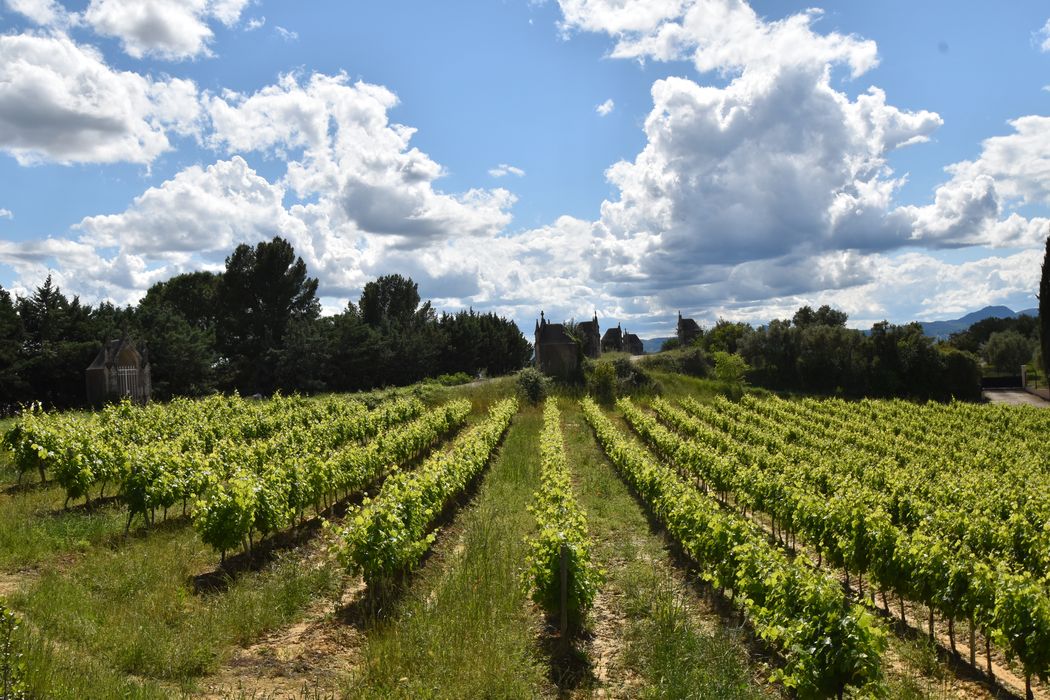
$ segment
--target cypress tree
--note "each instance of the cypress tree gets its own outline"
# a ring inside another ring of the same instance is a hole
[[[1041,356],[1045,376],[1050,376],[1050,371],[1046,370],[1050,365],[1050,234],[1046,240],[1046,245],[1042,267],[1040,285],[1038,297],[1039,301],[1039,322]]]

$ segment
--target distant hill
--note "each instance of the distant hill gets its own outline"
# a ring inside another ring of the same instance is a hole
[[[1014,318],[1021,315],[1038,316],[1038,309],[1027,309],[1017,313],[1005,306],[987,306],[977,311],[969,313],[958,319],[928,322],[921,322],[924,333],[929,336],[939,339],[946,339],[953,333],[964,331],[976,322],[989,318]]]
[[[659,352],[664,342],[671,339],[671,337],[658,337],[660,338],[642,339],[644,351],[647,353],[654,353]]]

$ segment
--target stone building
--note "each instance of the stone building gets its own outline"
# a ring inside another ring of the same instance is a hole
[[[581,346],[566,331],[564,325],[547,322],[541,310],[541,317],[535,326],[534,358],[536,369],[545,374],[567,380],[575,376],[579,371],[581,360]]]
[[[625,331],[623,335],[623,342],[622,340],[623,351],[635,355],[639,355],[644,354],[644,345],[641,339],[636,334],[632,334]]]
[[[580,322],[576,327],[577,333],[582,343],[584,355],[589,358],[596,359],[601,355],[601,339],[599,325],[597,316],[595,311],[592,321]]]
[[[601,352],[623,352],[623,333],[619,323],[617,327],[608,329],[602,337],[600,346]]]
[[[690,318],[683,318],[679,310],[678,316],[677,331],[677,336],[680,346],[684,347],[689,345],[696,339],[702,335],[702,330],[696,321]]]
[[[151,372],[146,349],[140,354],[129,340],[123,338],[105,343],[97,356],[85,372],[87,399],[90,404],[100,405],[108,401],[115,401],[129,396],[135,403],[145,403],[149,400],[151,391]]]

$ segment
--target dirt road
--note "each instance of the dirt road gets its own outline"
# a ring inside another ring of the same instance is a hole
[[[992,403],[1003,403],[1015,405],[1029,405],[1044,408],[1050,407],[1050,402],[1038,396],[1029,393],[1021,389],[985,389],[982,396]]]

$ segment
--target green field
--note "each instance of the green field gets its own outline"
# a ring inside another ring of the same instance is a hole
[[[786,696],[995,697],[987,665],[1010,694],[1046,693],[1038,678],[1049,666],[1050,605],[1045,591],[1050,542],[1037,526],[1050,514],[1050,484],[1044,472],[1048,418],[1031,409],[890,401],[786,400],[680,376],[659,375],[660,393],[600,406],[567,394],[547,408],[505,401],[516,394],[510,379],[454,387],[420,386],[390,393],[178,406],[30,419],[0,472],[0,597],[19,620],[12,647],[21,656],[19,678],[32,697],[507,697],[769,697]],[[586,584],[579,619],[562,638],[557,607],[529,589],[541,527],[564,517],[600,575]],[[812,640],[833,639],[839,667]]]

